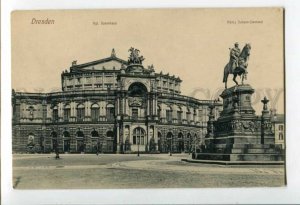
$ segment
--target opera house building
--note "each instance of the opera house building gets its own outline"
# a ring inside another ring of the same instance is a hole
[[[143,67],[143,58],[137,49],[131,48],[129,60],[123,60],[117,57],[113,48],[110,57],[78,65],[75,60],[69,69],[64,70],[61,75],[61,84],[62,88],[61,92],[41,93],[13,92],[12,97],[13,119],[13,153],[48,153],[53,151],[53,141],[57,140],[60,153],[95,153],[97,149],[102,153],[128,153],[143,152],[154,153],[177,152],[190,152],[202,143],[206,134],[209,109],[212,100],[201,100],[181,95],[180,86],[183,80],[170,74],[156,73],[153,66]],[[222,108],[221,102],[214,102],[216,106],[215,117],[217,118]]]

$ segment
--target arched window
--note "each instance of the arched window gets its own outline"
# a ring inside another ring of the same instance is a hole
[[[97,138],[99,137],[99,134],[94,128],[92,132],[91,131],[91,136]]]
[[[139,127],[137,129],[136,127],[133,131],[133,144],[137,144],[144,145],[145,135],[145,133],[144,129],[143,129]]]
[[[70,116],[71,112],[71,108],[69,104],[67,104],[64,108],[64,121],[69,121]]]
[[[106,113],[107,121],[111,121],[115,119],[114,118],[115,109],[113,104],[108,104],[106,107]]]
[[[97,122],[99,117],[99,105],[95,103],[95,105],[94,103],[91,107],[91,118],[93,122]]]
[[[63,133],[63,137],[66,138],[70,138],[70,133],[68,131],[64,131]]]
[[[77,121],[83,121],[85,114],[85,106],[83,104],[79,104],[77,107]]]
[[[76,134],[78,138],[84,138],[84,133],[80,130],[78,130]]]

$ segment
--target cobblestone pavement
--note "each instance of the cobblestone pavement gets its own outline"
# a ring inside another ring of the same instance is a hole
[[[61,155],[61,159],[55,160],[53,155],[43,155],[37,154],[29,155],[13,154],[13,182],[14,188],[21,189],[64,189],[68,188],[72,189],[83,188],[183,188],[218,187],[233,187],[278,186],[284,186],[284,167],[279,165],[257,166],[252,165],[242,166],[230,166],[206,164],[200,164],[188,163],[180,160],[191,156],[185,154],[174,154],[170,156],[166,154],[147,154],[143,154],[139,157],[133,154],[120,155],[114,154],[102,154],[98,156],[89,154],[65,154]]]

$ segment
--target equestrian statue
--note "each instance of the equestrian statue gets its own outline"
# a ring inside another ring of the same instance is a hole
[[[225,84],[225,90],[227,87],[227,82],[228,76],[229,74],[233,74],[233,80],[238,86],[238,82],[236,81],[236,77],[239,76],[242,78],[241,84],[242,83],[243,84],[244,79],[247,79],[247,69],[249,57],[250,55],[251,45],[247,43],[242,50],[241,52],[238,43],[235,43],[234,48],[231,48],[230,51],[230,58],[229,63],[227,63],[224,69],[224,72],[223,81]]]

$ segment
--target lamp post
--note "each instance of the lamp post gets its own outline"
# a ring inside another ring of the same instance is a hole
[[[188,148],[189,154],[190,156],[191,148],[191,142],[192,144],[191,140],[191,136],[189,136],[189,144]]]
[[[137,156],[139,157],[140,155],[139,148],[140,142],[140,138],[138,136],[138,152]]]
[[[59,148],[58,137],[59,133],[58,122],[58,118],[55,119],[57,131],[56,135],[55,146],[55,155],[56,153],[55,159],[59,159],[60,158],[59,155]]]
[[[172,134],[169,140],[170,140],[170,156],[172,156]]]

